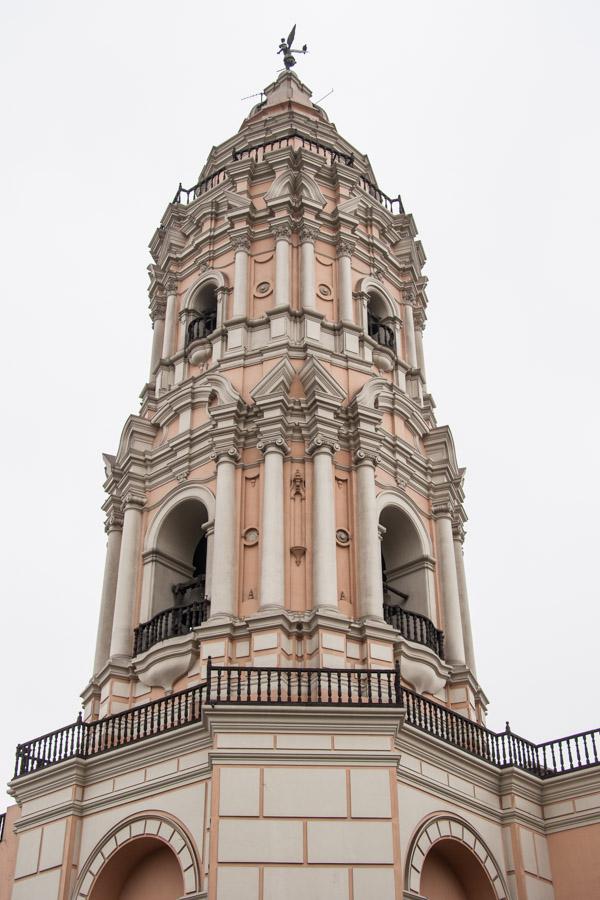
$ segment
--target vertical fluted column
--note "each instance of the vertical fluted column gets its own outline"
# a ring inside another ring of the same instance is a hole
[[[426,382],[426,373],[423,340],[423,333],[425,326],[425,317],[424,310],[419,307],[415,307],[413,314],[414,327],[416,346],[416,351],[418,366],[420,370],[423,382]]]
[[[290,306],[290,252],[291,230],[290,226],[286,224],[282,224],[273,227],[275,238],[275,303],[276,307],[285,306]]]
[[[136,587],[136,580],[139,558],[143,508],[146,502],[144,497],[138,494],[129,493],[124,499],[123,504],[124,513],[123,530],[120,550],[110,651],[111,658],[127,658],[131,656],[133,625],[132,621]]]
[[[406,336],[406,342],[407,362],[411,368],[417,368],[418,364],[415,335],[415,330],[413,313],[414,297],[414,289],[410,287],[404,290],[404,328]]]
[[[204,524],[203,529],[206,536],[206,561],[205,584],[205,595],[209,598],[211,598],[213,566],[214,540],[214,519]]]
[[[359,608],[362,617],[383,619],[383,590],[381,560],[381,548],[378,521],[375,480],[375,460],[366,456],[365,451],[359,450],[356,455],[357,508],[358,542]]]
[[[337,242],[338,271],[339,287],[339,316],[341,322],[354,323],[353,306],[352,277],[351,261],[354,245],[349,241],[341,239]]]
[[[177,320],[176,300],[177,298],[177,284],[175,279],[169,279],[167,283],[167,293],[166,310],[162,354],[162,358],[166,359],[170,358],[173,352],[174,337],[176,332]]]
[[[151,311],[151,317],[153,325],[153,334],[150,365],[148,382],[153,383],[155,379],[155,374],[161,359],[164,337],[166,307],[166,303],[164,299],[159,299],[152,304]]]
[[[261,441],[258,446],[264,454],[264,462],[262,504],[262,524],[260,538],[260,608],[283,606],[285,598],[285,551],[283,473],[284,454],[289,450],[284,440],[280,437],[269,441]]]
[[[221,451],[216,455],[217,463],[216,492],[213,557],[211,587],[211,617],[233,617],[236,613],[236,573],[235,566],[236,544],[236,494],[235,487],[237,450],[232,447],[226,451]]]
[[[475,658],[469,605],[463,551],[464,532],[461,525],[454,525],[453,530],[454,548],[460,604],[463,638],[466,664],[471,670],[474,676],[476,676]]]
[[[440,573],[440,580],[442,595],[442,602],[444,613],[445,655],[447,661],[461,665],[465,663],[465,657],[461,618],[460,600],[452,530],[451,511],[449,505],[440,505],[433,510],[436,518],[437,556]]]
[[[93,674],[97,674],[104,666],[110,655],[111,643],[120,552],[122,536],[123,520],[122,515],[113,512],[108,517],[105,526],[107,537],[107,543],[103,581],[96,644]]]
[[[247,316],[248,280],[249,253],[250,249],[250,240],[246,235],[232,237],[231,243],[235,250],[234,269],[233,301],[232,318],[243,318]]]
[[[308,225],[303,225],[300,230],[300,276],[301,308],[307,310],[314,310],[316,306],[315,261],[315,243],[318,237],[319,232],[318,228]]]
[[[326,444],[320,439],[316,439],[311,447],[313,459],[312,509],[312,521],[313,538],[312,542],[313,564],[312,568],[313,600],[313,608],[326,607],[337,607],[337,580],[333,462],[333,454],[340,446],[336,444]]]

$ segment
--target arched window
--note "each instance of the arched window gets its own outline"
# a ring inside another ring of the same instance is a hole
[[[388,348],[395,352],[396,351],[394,330],[389,320],[390,318],[385,303],[374,291],[368,292],[367,311],[367,323],[368,335],[379,344]]]
[[[207,510],[199,500],[186,499],[173,508],[163,523],[158,534],[157,544],[152,554],[154,564],[152,598],[152,614],[173,607],[187,606],[204,598],[206,591],[207,541],[203,526],[208,520]]]
[[[217,306],[218,300],[216,283],[210,282],[203,285],[195,296],[191,306],[197,315],[189,321],[187,328],[186,345],[209,336],[217,328]]]

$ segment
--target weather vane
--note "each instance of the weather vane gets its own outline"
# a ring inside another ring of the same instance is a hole
[[[279,45],[278,54],[283,53],[283,59],[286,70],[289,70],[297,64],[293,54],[303,53],[304,55],[307,51],[307,46],[305,43],[301,49],[294,49],[292,45],[295,37],[296,25],[294,25],[287,39],[282,37]]]

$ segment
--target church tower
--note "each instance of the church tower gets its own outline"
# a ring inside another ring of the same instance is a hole
[[[116,455],[105,454],[107,548],[95,657],[78,722],[18,746],[13,796],[0,849],[0,900],[304,900],[447,900],[546,900],[596,896],[592,860],[600,838],[600,744],[597,730],[537,746],[509,731],[497,735],[485,728],[486,698],[477,677],[462,549],[464,534],[463,479],[450,429],[437,423],[426,377],[423,334],[427,316],[425,257],[412,215],[380,190],[368,158],[343,139],[292,70],[288,64],[231,138],[212,150],[195,186],[178,189],[151,241],[150,299],[153,345],[140,410],[126,421]],[[590,864],[573,865],[574,841]]]

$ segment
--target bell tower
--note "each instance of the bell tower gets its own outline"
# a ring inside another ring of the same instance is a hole
[[[140,410],[127,419],[115,455],[105,453],[107,550],[94,663],[77,722],[19,746],[12,789],[18,805],[9,815],[16,862],[1,875],[13,900],[195,900],[326,898],[330,900],[565,898],[574,881],[593,893],[593,867],[570,871],[569,840],[591,856],[600,834],[599,732],[593,731],[537,746],[508,730],[498,734],[485,728],[486,697],[477,679],[462,549],[465,521],[463,479],[450,429],[437,423],[426,377],[423,335],[427,316],[425,256],[412,215],[379,188],[368,158],[343,139],[293,71],[293,35],[282,43],[285,67],[231,138],[212,150],[195,186],[178,189],[150,243],[151,358]]]

